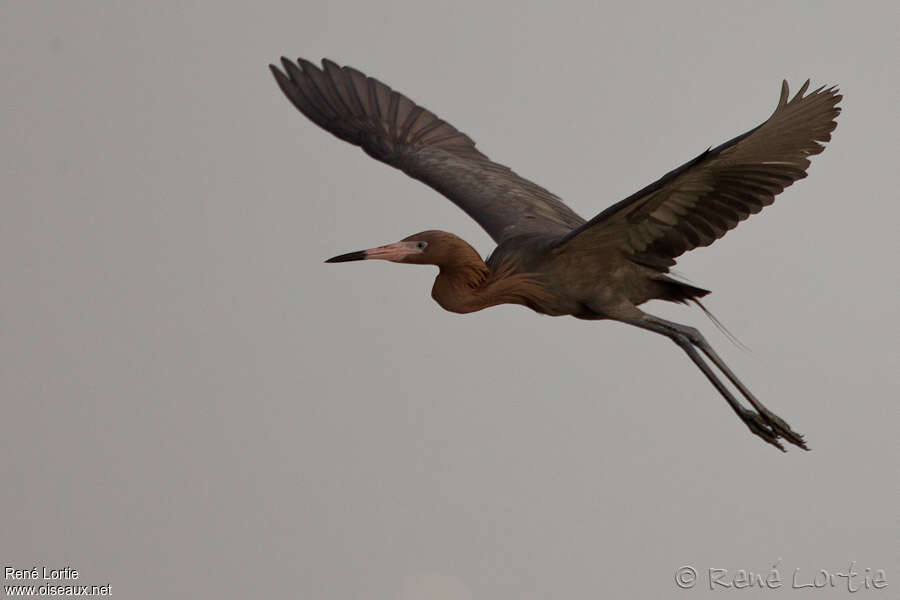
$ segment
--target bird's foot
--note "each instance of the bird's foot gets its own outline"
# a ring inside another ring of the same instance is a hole
[[[792,430],[785,421],[770,411],[764,409],[761,414],[751,410],[744,410],[741,415],[742,419],[752,432],[784,452],[786,451],[783,445],[779,440],[779,437],[805,450],[809,450],[802,435]]]
[[[766,419],[756,412],[749,410],[743,410],[741,414],[741,418],[751,431],[768,443],[772,444],[783,452],[787,452],[779,440],[779,436],[774,428],[770,425]]]
[[[759,412],[762,418],[764,419],[775,435],[784,439],[790,443],[808,451],[809,449],[806,444],[803,435],[792,430],[788,423],[774,413],[763,407]]]

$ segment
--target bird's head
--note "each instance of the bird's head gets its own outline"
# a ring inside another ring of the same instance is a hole
[[[458,260],[471,260],[471,254],[480,259],[471,246],[454,234],[436,230],[429,230],[409,236],[398,242],[359,251],[352,252],[333,257],[324,262],[330,263],[345,262],[372,259],[380,259],[398,263],[421,264],[428,264],[441,266],[454,264]]]

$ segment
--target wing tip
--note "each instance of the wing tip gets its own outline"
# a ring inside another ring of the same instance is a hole
[[[296,63],[305,73],[320,72],[322,71],[315,64],[308,60],[302,57],[298,57],[296,60]]]
[[[777,108],[785,105],[787,101],[789,94],[789,85],[786,79],[783,79],[781,88],[780,97]]]
[[[280,89],[290,98],[289,89],[295,85],[290,75],[290,71],[286,66],[284,71],[274,64],[269,63],[269,69],[274,77]]]
[[[824,102],[830,105],[835,112],[834,116],[840,113],[841,109],[838,105],[843,97],[837,84],[829,86],[826,84],[806,93],[809,89],[811,80],[807,79],[795,94],[791,98],[787,80],[783,79],[779,101],[774,112],[776,113],[789,106],[799,102],[803,102],[814,97],[818,97],[820,102]]]

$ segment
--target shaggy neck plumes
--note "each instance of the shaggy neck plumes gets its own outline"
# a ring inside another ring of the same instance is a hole
[[[421,253],[411,255],[405,262],[417,264],[430,264],[438,266],[440,270],[432,290],[432,296],[444,310],[459,313],[474,312],[494,305],[510,303],[526,305],[539,312],[547,312],[541,308],[549,305],[549,296],[532,274],[516,273],[517,265],[514,261],[503,261],[488,267],[473,247],[457,236],[447,232],[431,230],[410,236],[402,241],[416,244],[425,243]]]
[[[513,274],[513,265],[503,265],[497,270],[489,269],[476,253],[475,260],[449,265],[439,265],[440,269],[432,290],[432,297],[447,311],[458,313],[469,313],[500,304],[519,304],[528,306],[541,312],[542,300],[546,295],[541,286],[532,278],[525,274]]]

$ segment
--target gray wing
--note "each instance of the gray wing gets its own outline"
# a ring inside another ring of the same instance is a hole
[[[484,228],[498,244],[511,237],[524,233],[542,232],[563,235],[586,222],[558,198],[543,188],[519,176],[507,167],[493,162],[476,149],[472,139],[435,115],[379,81],[349,67],[343,67],[323,58],[323,70],[303,59],[294,62],[282,57],[283,72],[273,65],[269,65],[281,89],[296,108],[316,124],[343,140],[359,146],[372,157],[397,168],[441,193],[461,208]]]
[[[842,97],[834,87],[827,89],[820,88],[804,96],[810,84],[808,80],[790,101],[787,81],[783,82],[780,99],[772,116],[758,127],[702,154],[629,197],[613,205],[579,228],[566,235],[556,246],[572,246],[588,251],[601,248],[618,247],[635,262],[663,270],[675,264],[675,258],[694,248],[711,244],[746,219],[774,201],[774,197],[797,180],[806,177],[810,157],[823,151],[823,143],[829,141],[841,108],[836,107]]]

